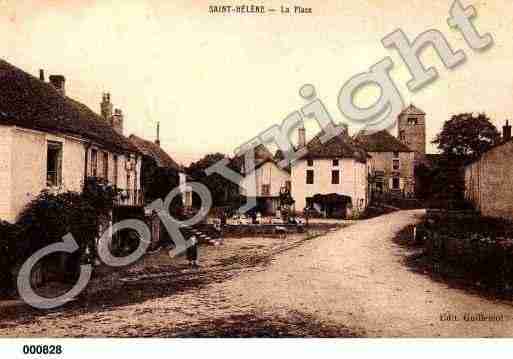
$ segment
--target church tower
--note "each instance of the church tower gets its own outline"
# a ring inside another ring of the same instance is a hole
[[[415,159],[425,157],[426,151],[426,135],[425,112],[416,107],[412,104],[411,104],[401,112],[398,117],[398,137],[401,142],[408,146],[411,150],[415,151]]]

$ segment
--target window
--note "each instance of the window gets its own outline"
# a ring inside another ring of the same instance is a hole
[[[393,170],[399,170],[400,168],[400,160],[398,159],[393,159]]]
[[[395,191],[396,190],[400,189],[400,181],[399,177],[393,177],[392,182],[392,187]]]
[[[339,165],[339,161],[338,159],[334,159],[332,162],[333,167],[338,167]]]
[[[270,194],[270,184],[263,184],[261,189],[263,197],[264,196],[269,196]]]
[[[417,118],[413,117],[409,117],[408,120],[408,125],[417,125],[418,123]]]
[[[97,154],[98,154],[96,149],[92,149],[91,152],[91,174],[93,177],[97,177],[98,173],[98,158]]]
[[[48,142],[47,149],[47,187],[56,187],[61,185],[62,181],[62,143],[56,142]]]
[[[312,170],[307,170],[306,173],[306,184],[313,184],[314,182],[314,171]]]
[[[340,172],[337,170],[333,170],[332,173],[332,184],[339,184],[340,182],[340,174],[339,176]]]
[[[399,152],[393,152],[393,157],[395,158],[399,158]]]
[[[103,155],[102,163],[103,165],[103,178],[107,180],[108,180],[109,172],[109,157],[108,152],[104,152]]]
[[[403,130],[402,129],[399,133],[399,139],[402,141],[406,140],[405,139],[405,131]]]
[[[116,155],[114,155],[113,159],[114,163],[113,174],[113,182],[114,186],[117,186],[118,184],[118,156]]]
[[[313,159],[308,159],[307,162],[308,167],[309,166],[313,166]]]

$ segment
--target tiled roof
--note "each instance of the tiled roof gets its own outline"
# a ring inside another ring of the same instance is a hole
[[[324,134],[324,131],[322,131],[306,144],[307,150],[306,158],[353,158],[358,161],[365,163],[368,157],[370,157],[363,148],[356,145],[348,135],[346,131],[342,131],[339,135],[335,136],[327,141],[326,143],[322,143],[320,139]]]
[[[405,114],[416,114],[425,115],[425,112],[415,106],[416,105],[410,104],[409,106],[404,109],[403,110],[400,114],[400,115]]]
[[[282,150],[278,149],[275,153],[274,158],[273,156],[273,160],[280,168],[279,164],[282,160],[286,159],[286,158]],[[283,167],[284,170],[288,172],[292,171],[291,170],[290,163],[287,159],[287,166]]]
[[[70,98],[62,96],[51,84],[42,81],[3,60],[0,60],[0,124],[13,125],[46,132],[73,135],[95,142],[111,150],[123,152],[140,152],[124,136],[116,132],[109,123],[85,105]]]
[[[158,145],[153,142],[144,139],[132,134],[129,136],[129,140],[136,146],[143,155],[150,157],[154,160],[157,166],[163,168],[169,168],[178,171],[180,170],[180,166]]]
[[[413,152],[408,146],[404,144],[395,137],[391,135],[388,131],[384,130],[370,134],[361,133],[356,136],[355,141],[368,152]]]
[[[254,158],[255,162],[253,167],[256,168],[269,160],[273,160],[273,155],[264,145],[260,144],[253,149],[254,153]],[[238,172],[242,173],[242,169],[244,165],[245,157],[245,152],[236,155],[231,161],[231,167],[238,171]]]
[[[332,138],[325,143],[321,143],[320,138],[324,133],[323,131],[319,132],[307,145],[307,152],[304,158],[353,158],[358,161],[365,163],[369,156],[363,148],[356,145],[348,135],[344,128],[342,133]],[[255,169],[267,162],[271,161],[277,164],[286,157],[281,150],[277,150],[274,157],[265,146],[261,145],[255,147]],[[232,159],[231,163],[233,168],[240,170],[244,161],[244,156],[241,154]],[[290,165],[284,168],[285,171],[290,171]]]

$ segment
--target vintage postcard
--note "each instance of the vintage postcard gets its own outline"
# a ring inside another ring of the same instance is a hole
[[[0,0],[2,51],[0,61],[0,338],[14,338],[19,356],[62,356],[69,352],[61,338],[480,338],[513,337],[513,71],[513,3],[508,0],[407,0],[285,1],[265,0],[258,2],[134,0],[17,1]]]

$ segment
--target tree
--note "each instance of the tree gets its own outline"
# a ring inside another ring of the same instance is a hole
[[[475,157],[485,152],[499,142],[500,135],[495,126],[491,123],[489,118],[483,113],[479,114],[475,116],[471,113],[461,113],[463,114],[453,115],[450,120],[445,122],[442,130],[431,143],[437,145],[444,155],[451,157],[464,158]]]
[[[461,164],[461,162],[458,157],[441,156],[433,165],[431,172],[432,179],[430,188],[431,194],[431,199],[435,200],[435,203],[443,203],[450,207],[461,204],[464,199],[464,192],[465,186],[464,173]]]
[[[208,154],[198,161],[191,163],[188,169],[188,173],[196,180],[202,183],[209,189],[212,196],[213,204],[215,206],[226,206],[239,199],[238,185],[232,182],[219,174],[214,173],[207,176],[205,170],[216,163],[227,158],[228,157],[221,153],[215,153],[211,154]]]
[[[142,178],[145,200],[149,203],[157,199],[161,199],[164,200],[169,193],[179,185],[179,174],[177,169],[159,167],[153,160],[147,159],[146,161],[143,161]],[[181,199],[180,196],[175,196],[173,203],[176,201],[180,203]]]

